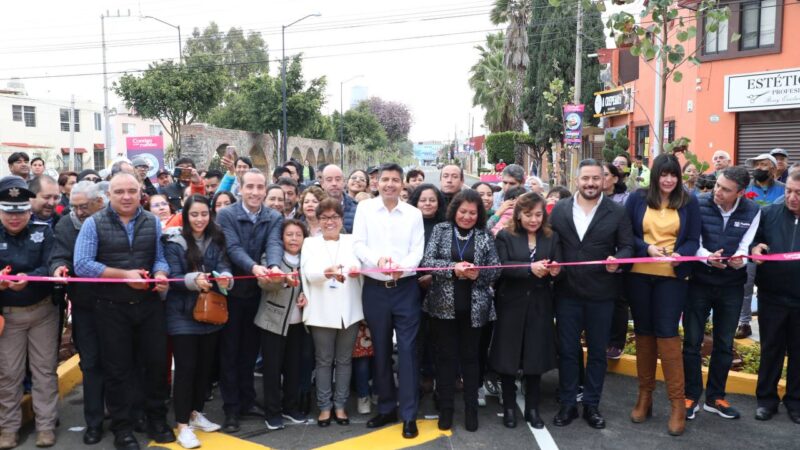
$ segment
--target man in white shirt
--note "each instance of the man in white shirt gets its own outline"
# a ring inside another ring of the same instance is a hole
[[[750,177],[746,168],[739,166],[724,169],[717,179],[713,194],[703,194],[698,197],[702,217],[700,243],[696,256],[706,257],[707,261],[695,263],[690,283],[688,299],[684,311],[684,342],[683,351],[685,386],[687,404],[686,419],[692,420],[699,409],[699,401],[703,390],[701,348],[704,337],[705,324],[712,309],[714,337],[703,409],[727,419],[740,418],[740,413],[725,400],[725,387],[733,356],[732,350],[747,277],[745,256],[749,255],[749,249],[758,228],[761,212],[758,204],[744,196]],[[722,260],[723,256],[732,259]]]
[[[374,387],[378,396],[378,415],[368,421],[367,428],[376,428],[398,421],[398,413],[403,422],[403,437],[411,439],[417,436],[416,416],[418,407],[418,363],[416,355],[416,340],[421,314],[421,297],[414,272],[424,253],[424,229],[421,211],[398,200],[403,184],[403,169],[397,164],[386,164],[378,171],[378,197],[361,202],[356,211],[353,227],[355,252],[366,270],[362,294],[363,310],[372,335],[374,351]],[[392,364],[392,331],[396,334],[399,362],[399,392],[395,392]],[[370,272],[370,269],[393,270],[389,272]]]

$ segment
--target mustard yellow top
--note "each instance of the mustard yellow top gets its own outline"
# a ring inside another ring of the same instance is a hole
[[[674,252],[677,239],[680,229],[680,218],[677,210],[664,207],[660,209],[655,209],[648,207],[643,218],[643,240],[648,244],[661,248],[666,248],[666,255],[670,255]],[[635,273],[669,277],[676,277],[674,270],[670,263],[650,263],[646,264],[640,263],[633,265],[632,272]]]

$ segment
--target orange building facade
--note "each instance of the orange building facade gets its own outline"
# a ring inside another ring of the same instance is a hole
[[[800,0],[760,0],[723,2],[719,5],[729,7],[731,11],[728,21],[717,33],[703,33],[703,23],[697,23],[698,37],[683,43],[688,53],[696,50],[701,63],[698,67],[686,61],[679,69],[683,74],[682,82],[668,81],[666,100],[664,142],[683,137],[691,139],[689,148],[702,161],[710,162],[715,150],[727,150],[737,164],[742,164],[749,158],[777,147],[787,149],[792,162],[800,161],[800,36]],[[631,153],[649,159],[656,84],[654,60],[649,61],[631,56],[627,49],[614,49],[610,54],[612,85],[622,87],[620,94],[631,98],[629,110],[613,111],[607,119],[606,128],[612,130],[627,126]],[[683,14],[686,21],[694,21],[694,11],[686,9]],[[735,32],[742,36],[737,42],[729,41]]]

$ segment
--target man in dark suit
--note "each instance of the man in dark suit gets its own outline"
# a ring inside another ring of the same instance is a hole
[[[553,420],[555,426],[565,426],[578,416],[576,401],[581,353],[578,343],[581,334],[585,329],[588,353],[583,401],[583,418],[595,429],[605,428],[605,422],[598,408],[607,365],[605,351],[608,342],[615,298],[619,295],[622,281],[618,264],[575,266],[564,267],[555,287],[559,360],[560,398],[561,408]],[[630,221],[623,207],[603,195],[603,168],[597,160],[588,159],[580,162],[577,182],[578,192],[574,197],[560,201],[552,211],[551,226],[559,235],[563,262],[619,259],[633,256],[633,241]]]

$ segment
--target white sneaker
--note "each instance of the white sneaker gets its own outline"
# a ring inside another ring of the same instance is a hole
[[[371,413],[371,406],[370,397],[368,396],[362,398],[358,398],[357,405],[357,410],[359,414],[365,415]]]
[[[487,403],[486,400],[487,391],[486,390],[482,385],[478,390],[478,398],[477,403],[478,401],[478,406],[483,407],[485,407]]]
[[[200,447],[200,442],[190,427],[184,427],[180,432],[177,438],[177,442],[184,448],[188,449],[192,449]]]
[[[208,420],[203,414],[199,412],[195,412],[193,418],[190,418],[189,427],[193,429],[197,429],[206,432],[214,432],[219,430],[221,426]]]

